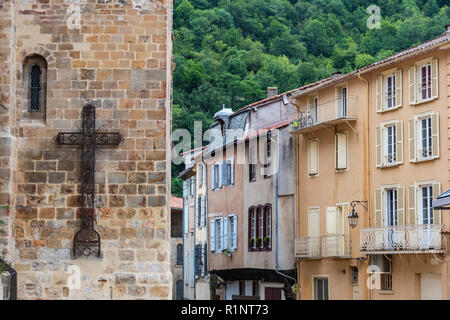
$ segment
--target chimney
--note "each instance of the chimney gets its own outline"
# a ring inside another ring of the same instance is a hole
[[[269,98],[278,94],[278,88],[276,87],[267,87],[267,98]]]
[[[339,77],[343,74],[339,71],[337,72],[332,73],[332,77],[331,75],[332,79],[334,79]]]

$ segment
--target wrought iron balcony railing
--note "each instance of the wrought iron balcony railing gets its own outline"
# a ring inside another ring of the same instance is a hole
[[[307,131],[314,129],[315,127],[319,128],[323,126],[334,125],[340,122],[354,120],[356,120],[357,116],[356,96],[350,96],[344,97],[340,96],[327,101],[320,103],[316,106],[308,105],[304,110],[300,111],[300,116],[291,123],[291,131],[303,130],[309,129]]]
[[[351,257],[351,244],[349,235],[338,234],[334,235],[330,235],[313,237],[303,237],[296,239],[295,248],[295,256],[298,258],[312,259],[316,259],[324,257]]]
[[[373,228],[361,229],[360,234],[360,251],[365,253],[376,252],[403,253],[431,253],[442,252],[444,249],[441,233],[444,225],[406,225],[404,226],[390,226],[378,228]]]

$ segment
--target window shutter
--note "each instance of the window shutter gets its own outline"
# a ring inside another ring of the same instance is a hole
[[[233,222],[232,239],[232,249],[236,250],[237,248],[237,241],[238,233],[237,235],[238,225],[238,219],[237,215],[233,215]]]
[[[230,184],[232,184],[233,186],[234,182],[234,160],[235,159],[231,158],[229,160],[231,163],[231,179]]]
[[[205,245],[203,242],[201,245],[201,260],[202,264],[201,269],[201,277],[204,277],[205,275]]]
[[[431,63],[431,97],[433,98],[437,98],[438,96],[438,59],[433,59]]]
[[[222,249],[229,249],[229,217],[225,217],[223,221],[223,242]]]
[[[431,117],[432,119],[432,156],[435,158],[439,158],[439,114],[437,113],[433,113]]]
[[[217,235],[219,240],[217,245],[217,249],[219,252],[223,250],[224,249],[224,245],[223,241],[224,235],[223,230],[224,232],[223,222],[224,222],[223,218],[219,218],[218,220],[219,224],[219,231],[218,229],[219,234]]]
[[[433,210],[433,224],[441,224],[441,210]],[[438,183],[433,183],[433,200],[436,200],[437,196],[441,193],[441,184],[437,182]]]
[[[214,177],[215,166],[213,163],[211,166],[211,189],[214,190],[215,190]]]
[[[317,140],[313,140],[308,142],[308,173],[312,175],[317,174],[318,172],[318,142]]]
[[[194,207],[195,214],[195,218],[194,223],[196,227],[199,227],[199,223],[198,225],[199,220],[198,211],[200,204],[198,200],[198,198],[196,198],[195,201],[195,209]]]
[[[193,287],[194,287],[194,283],[195,269],[195,265],[194,252],[191,252],[190,258],[191,256],[191,261],[190,280],[190,286]]]
[[[408,185],[408,224],[413,225],[417,224],[416,217],[416,189],[414,185],[410,185],[409,187]]]
[[[326,210],[326,233],[329,234],[337,234],[337,208],[335,207],[327,207]]]
[[[210,249],[211,251],[215,251],[216,246],[215,245],[215,220],[211,220],[210,223]]]
[[[402,70],[399,70],[395,72],[395,106],[397,107],[401,107],[402,105]]]
[[[188,252],[185,252],[184,270],[184,282],[186,286],[188,284],[189,268],[190,264],[189,263],[189,256]]]
[[[318,208],[308,208],[308,236],[311,237],[316,237],[320,236],[320,212]]]
[[[415,136],[416,134],[416,130],[415,125],[416,127],[416,122],[415,118],[410,118],[408,122],[409,143],[409,161],[412,162],[416,162],[416,157],[417,153],[416,148],[416,140]]]
[[[396,151],[397,153],[396,158],[396,163],[403,163],[403,122],[401,121],[397,121],[396,124]]]
[[[201,211],[200,226],[203,227],[205,226],[205,217],[206,219],[205,214],[206,209],[205,206],[205,196],[202,196],[201,199]]]
[[[345,133],[337,133],[336,136],[336,169],[346,169],[347,167],[347,134]]]
[[[223,179],[223,173],[225,172],[226,175],[226,170],[222,170],[224,169],[224,162],[221,163],[220,162],[218,166],[219,174],[219,186],[218,184],[219,189],[221,188],[224,183],[225,179]]]
[[[196,176],[198,185],[200,188],[202,185],[202,180],[203,182],[202,178],[203,174],[202,173],[203,168],[202,164],[197,164],[198,172]]]
[[[189,231],[189,208],[187,204],[186,206],[185,204],[183,213],[184,223],[184,232],[186,235]]]
[[[416,72],[416,68],[417,67],[413,66],[409,68],[409,104],[412,105],[416,104],[417,100],[417,89]]]
[[[202,170],[203,175],[202,180],[203,178],[203,184],[206,185],[207,168],[207,165],[205,164],[203,164],[203,172]]]
[[[398,187],[397,188],[397,224],[400,225],[405,225],[405,202],[404,191],[404,187],[400,186]]]
[[[384,98],[383,91],[383,76],[381,75],[377,77],[376,84],[376,110],[377,112],[381,112],[383,109],[383,102]]]
[[[376,129],[376,167],[382,167],[383,163],[383,154],[382,143],[383,139],[382,134],[382,128],[381,126],[377,126]]]
[[[349,224],[347,223],[348,219],[347,218],[349,214],[349,206],[347,203],[346,205],[342,206],[342,214],[343,216],[339,218],[343,225],[343,233],[347,235],[349,234]]]
[[[374,196],[375,210],[374,215],[375,227],[382,227],[382,217],[383,213],[382,206],[383,205],[382,198],[382,190],[380,189],[375,189]]]

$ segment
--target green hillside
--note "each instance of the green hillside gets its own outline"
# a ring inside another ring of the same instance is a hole
[[[337,71],[348,72],[434,37],[443,33],[445,25],[450,23],[450,13],[449,0],[314,0],[310,1],[294,0],[174,0],[174,51],[176,67],[173,76],[174,93],[173,100],[173,129],[182,128],[193,130],[193,120],[203,121],[204,130],[211,124],[213,114],[224,104],[234,110],[265,97],[267,86],[277,86],[280,93],[323,78]],[[366,10],[372,4],[379,5],[381,17],[381,28],[368,30],[367,21],[370,15]],[[180,181],[173,179],[173,193],[180,195]],[[173,176],[180,171],[181,167],[173,167]]]

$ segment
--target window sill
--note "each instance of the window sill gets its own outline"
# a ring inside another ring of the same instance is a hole
[[[387,168],[396,167],[400,165],[401,164],[403,163],[401,162],[397,162],[395,163],[389,164],[385,164],[378,167],[379,168]]]
[[[431,102],[437,99],[438,99],[438,97],[434,97],[432,98],[431,98],[423,100],[418,100],[414,103],[409,105],[411,105],[413,106],[423,104],[429,102]]]
[[[430,161],[440,158],[438,157],[431,157],[427,158],[423,158],[417,159],[414,161],[409,161],[413,163],[418,163]]]
[[[376,112],[380,114],[384,113],[388,113],[388,112],[400,109],[402,106],[401,104],[400,106],[396,106],[391,108],[384,108],[380,111],[378,111]]]
[[[379,293],[381,295],[393,295],[396,293],[392,290],[381,290],[380,288]]]

